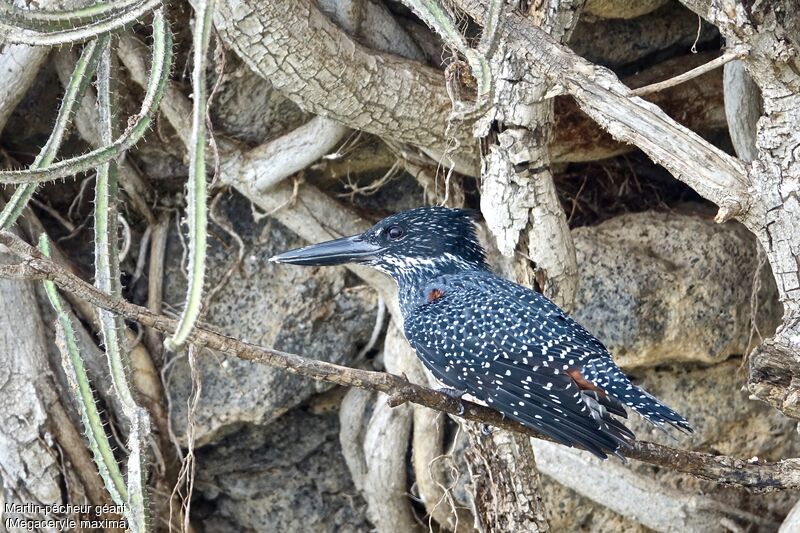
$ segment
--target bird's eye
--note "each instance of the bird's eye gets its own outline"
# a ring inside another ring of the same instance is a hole
[[[390,239],[395,240],[400,239],[404,235],[404,231],[402,227],[398,226],[392,226],[387,230],[387,234]]]

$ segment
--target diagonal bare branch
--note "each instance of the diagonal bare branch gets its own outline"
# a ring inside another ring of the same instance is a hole
[[[542,439],[548,439],[534,431],[505,418],[498,412],[470,402],[459,402],[446,394],[410,382],[405,378],[391,374],[346,367],[240,341],[200,326],[189,333],[188,342],[237,356],[242,359],[265,364],[314,379],[349,387],[355,387],[387,393],[393,405],[411,402],[466,419]],[[800,489],[800,459],[788,459],[772,463],[677,449],[645,441],[637,441],[633,448],[624,452],[626,457],[727,485],[741,486],[755,492],[765,492]],[[105,294],[40,254],[37,250],[10,232],[0,232],[0,243],[22,260],[22,266],[0,267],[0,278],[51,280],[62,290],[75,295],[98,307],[121,315],[127,319],[166,333],[173,333],[178,323],[173,319],[153,313],[145,308]]]
[[[548,80],[563,93],[571,95],[585,112],[618,140],[634,144],[705,198],[721,207],[716,220],[723,221],[746,212],[749,206],[747,169],[744,163],[720,150],[669,117],[659,108],[637,97],[631,97],[630,91],[610,70],[597,66],[578,56],[567,47],[559,44],[550,36],[517,13],[509,12],[500,33],[510,49],[531,50],[534,60],[528,65],[534,75]],[[482,25],[488,0],[455,0],[456,4]]]

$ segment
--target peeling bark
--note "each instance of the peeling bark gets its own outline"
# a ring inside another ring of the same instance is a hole
[[[216,5],[215,24],[223,38],[252,69],[268,80],[302,108],[354,128],[415,145],[445,148],[449,144],[445,129],[450,104],[440,72],[422,64],[365,48],[343,32],[309,0],[258,2],[250,0],[244,2],[222,1]],[[461,144],[467,148],[474,144],[466,134]],[[427,112],[419,113],[423,101]],[[389,94],[393,96],[393,101],[386,101]]]
[[[653,161],[660,164],[703,196],[720,206],[719,220],[725,220],[742,213],[748,208],[747,177],[745,164],[704,141],[701,137],[678,124],[657,107],[639,98],[629,96],[629,88],[623,85],[613,73],[578,57],[567,48],[558,44],[548,35],[518,15],[510,12],[499,32],[510,48],[536,51],[527,66],[531,75],[550,80],[556,90],[553,94],[566,93],[574,97],[584,112],[595,120],[618,140],[634,144],[644,151]],[[481,23],[488,0],[456,0],[458,5]]]
[[[739,219],[757,236],[765,251],[777,283],[780,300],[784,307],[783,323],[774,336],[763,343],[750,355],[748,386],[750,392],[790,416],[800,419],[800,224],[800,127],[800,40],[800,14],[791,0],[762,3],[750,11],[743,2],[731,2],[721,5],[716,1],[698,0],[683,0],[685,5],[719,27],[729,47],[739,46],[748,48],[751,53],[741,62],[760,90],[763,101],[763,113],[757,124],[756,156],[747,171],[749,208]]]
[[[500,45],[501,52],[491,58],[495,87],[494,102],[494,122],[482,168],[481,211],[502,255],[510,256],[515,252],[520,234],[525,234],[519,253],[522,257],[514,265],[516,281],[531,286],[538,284],[551,299],[568,308],[574,299],[577,286],[577,266],[574,248],[564,212],[559,203],[550,167],[549,147],[553,117],[553,101],[545,96],[553,88],[549,80],[529,75],[527,67],[534,51]],[[547,2],[530,8],[527,17],[558,40],[566,40],[575,24],[583,2]]]
[[[553,131],[553,138],[550,144],[550,156],[553,163],[595,161],[620,155],[634,150],[636,146],[617,141],[581,110],[572,98],[565,96],[555,97],[555,111]],[[644,99],[660,107],[669,116],[690,130],[704,134],[728,128],[723,100],[723,82],[719,71],[713,71],[676,86],[645,96]],[[698,53],[670,59],[623,80],[625,84],[633,89],[670,78],[713,59],[716,54],[708,53]]]
[[[479,425],[468,423],[470,446],[467,451],[476,509],[476,529],[486,533],[520,532],[535,533],[550,531],[542,498],[540,494],[541,487],[531,439],[504,431],[495,430],[489,435],[484,435]]]
[[[0,353],[0,406],[0,475],[4,499],[6,503],[22,504],[31,503],[43,505],[60,504],[64,502],[62,471],[58,453],[54,447],[54,435],[50,432],[52,423],[60,424],[55,435],[69,457],[74,457],[76,466],[87,467],[83,438],[71,426],[55,392],[46,357],[47,351],[44,329],[32,283],[0,279]],[[98,496],[96,483],[91,483],[95,467],[89,459],[88,465],[93,469],[84,474],[88,481],[86,491],[94,497]],[[4,253],[0,253],[0,265],[11,259]],[[17,516],[6,512],[5,517]],[[104,496],[102,485],[99,497]]]

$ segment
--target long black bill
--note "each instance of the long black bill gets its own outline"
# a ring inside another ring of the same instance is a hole
[[[362,262],[372,259],[381,248],[365,241],[359,235],[350,237],[346,237],[312,245],[280,254],[270,258],[269,262],[285,263],[308,266],[326,266],[337,265],[354,262]]]

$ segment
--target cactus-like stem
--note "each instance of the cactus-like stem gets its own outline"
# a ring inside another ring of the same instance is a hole
[[[12,10],[7,14],[0,11],[0,39],[8,43],[15,43],[36,46],[51,46],[65,44],[71,44],[87,40],[102,34],[110,33],[134,22],[150,11],[162,5],[162,0],[146,0],[142,2],[128,3],[127,7],[95,8],[99,12],[105,11],[105,15],[95,20],[90,17],[84,17],[83,21],[74,25],[67,24],[64,28],[63,20],[55,24],[55,29],[40,29],[24,26],[42,26],[30,15],[21,18],[19,10]],[[58,15],[54,13],[54,18],[58,19]]]
[[[133,146],[146,132],[158,108],[168,78],[172,56],[172,43],[162,9],[157,9],[154,14],[153,25],[153,52],[151,72],[141,110],[127,130],[112,143],[82,155],[55,163],[43,169],[33,168],[24,170],[0,172],[0,184],[8,184],[41,183],[66,177],[95,168],[119,156],[126,150]]]
[[[0,16],[6,25],[12,26],[22,29],[44,30],[65,29],[75,29],[80,26],[96,23],[118,16],[137,7],[141,7],[147,0],[123,0],[125,1],[98,3],[73,9],[53,10],[23,9],[12,3],[0,3]]]
[[[128,499],[127,490],[122,474],[114,456],[108,437],[104,429],[102,419],[98,411],[80,351],[78,349],[74,330],[70,317],[64,307],[54,283],[50,281],[43,281],[45,291],[56,314],[57,344],[62,356],[62,363],[65,374],[73,391],[88,442],[100,475],[112,499],[117,505],[121,505]],[[38,248],[43,255],[49,257],[50,251],[47,237],[44,233],[40,238]]]
[[[445,43],[461,53],[466,59],[478,83],[478,97],[481,98],[489,94],[491,90],[491,75],[487,57],[493,46],[494,36],[496,28],[499,23],[503,0],[494,0],[490,2],[488,18],[492,25],[484,29],[488,38],[483,40],[480,52],[470,47],[450,15],[441,6],[439,0],[401,0],[427,25],[444,39]]]
[[[209,45],[212,22],[213,0],[200,0],[195,4],[196,12],[193,45],[194,52],[192,80],[194,93],[193,97],[192,142],[190,149],[189,179],[187,186],[187,218],[189,229],[189,276],[186,300],[177,330],[173,336],[165,340],[165,348],[176,351],[182,348],[190,331],[194,327],[202,307],[202,294],[206,262],[207,229],[206,156],[205,158],[207,131],[206,122],[206,107],[207,103],[205,77],[206,58]]]
[[[130,382],[127,346],[124,321],[120,316],[103,310],[98,310],[98,317],[110,373],[114,387],[119,397],[123,412],[130,425],[128,445],[127,486],[128,497],[124,511],[130,531],[148,532],[148,512],[146,502],[146,471],[144,463],[144,437],[149,427],[149,418],[146,412],[135,400]],[[98,167],[95,189],[94,216],[95,266],[95,285],[99,290],[116,297],[122,297],[119,260],[117,219],[118,209],[118,170],[116,161],[110,161]],[[111,143],[118,130],[118,116],[113,59],[114,55],[109,41],[103,52],[97,75],[97,89],[101,139],[103,143]]]
[[[33,163],[31,168],[45,168],[51,164],[57,153],[67,129],[82,98],[94,72],[108,40],[108,36],[102,36],[95,40],[87,43],[74,69],[68,84],[52,131],[48,140]],[[11,227],[19,216],[36,190],[36,184],[24,184],[16,190],[0,214],[0,229],[7,229]]]

